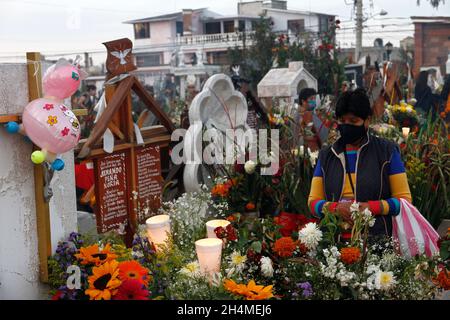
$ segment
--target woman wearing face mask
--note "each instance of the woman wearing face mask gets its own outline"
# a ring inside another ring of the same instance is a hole
[[[313,112],[316,107],[316,90],[312,88],[305,88],[300,91],[299,96],[299,100],[300,128],[304,129],[308,128],[313,134],[313,136],[305,136],[305,143],[312,151],[316,151],[320,149],[321,144],[320,139],[317,134],[317,131],[313,124],[314,112]]]
[[[397,145],[387,140],[376,137],[368,133],[368,128],[372,111],[368,97],[362,88],[351,92],[346,92],[338,99],[336,107],[336,117],[338,121],[338,128],[341,137],[332,145],[321,150],[312,181],[308,204],[311,211],[315,216],[322,218],[324,207],[334,214],[341,216],[350,227],[352,223],[350,208],[353,201],[359,202],[361,211],[368,208],[376,218],[375,224],[370,230],[370,237],[392,235],[392,217],[398,214],[400,210],[399,197],[411,201],[411,195],[404,166]],[[342,238],[350,238],[350,233],[343,233]]]

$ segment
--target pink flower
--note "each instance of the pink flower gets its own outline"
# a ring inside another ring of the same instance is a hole
[[[45,104],[43,108],[44,109],[48,111],[54,108],[54,105],[52,104]]]

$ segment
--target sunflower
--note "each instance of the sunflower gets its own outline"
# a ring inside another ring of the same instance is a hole
[[[269,299],[273,297],[273,293],[272,292],[273,286],[271,285],[267,286],[257,285],[256,284],[254,280],[252,280],[248,283],[247,288],[248,292],[247,295],[247,300],[264,300]]]
[[[118,290],[117,294],[114,296],[114,300],[148,300],[149,292],[142,283],[138,280],[131,279],[129,280],[125,280],[121,285]]]
[[[119,271],[119,263],[115,260],[109,261],[111,262],[106,262],[102,265],[98,267],[93,267],[93,275],[88,278],[89,285],[89,289],[85,290],[85,294],[89,296],[91,300],[102,300],[100,299],[109,300],[117,293],[118,289],[117,288],[121,285],[121,281],[118,279]]]
[[[79,253],[75,254],[75,257],[80,260],[82,265],[94,264],[95,266],[99,266],[104,263],[113,260],[117,258],[117,255],[112,252],[111,249],[110,244],[106,244],[104,248],[100,251],[98,246],[99,245],[95,244],[88,247],[84,247],[80,248]]]
[[[251,280],[247,285],[243,284],[237,284],[232,280],[228,279],[224,281],[224,288],[231,293],[245,297],[248,300],[260,300],[269,299],[273,297],[272,291],[273,287],[272,285],[268,286],[256,285],[255,281]]]
[[[149,269],[141,266],[141,264],[136,261],[132,260],[133,261],[124,261],[119,264],[119,277],[122,281],[129,280],[137,280],[143,285],[147,286],[151,278],[149,275]]]
[[[224,286],[225,290],[229,291],[229,292],[234,294],[246,296],[248,293],[247,286],[243,284],[238,284],[234,282],[234,281],[230,279],[226,279],[224,282]]]

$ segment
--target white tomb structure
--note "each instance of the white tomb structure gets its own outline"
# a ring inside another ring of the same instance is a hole
[[[207,182],[208,178],[207,173],[204,169],[202,163],[210,159],[203,159],[202,140],[202,128],[215,128],[223,134],[223,144],[227,138],[226,131],[230,129],[241,129],[246,132],[249,128],[246,122],[248,110],[247,102],[243,94],[235,89],[231,80],[226,74],[217,74],[210,77],[205,83],[203,89],[193,100],[189,110],[189,116],[190,126],[184,140],[184,151],[188,158],[195,161],[186,163],[184,171],[184,184],[187,192],[194,192],[199,190],[202,184]]]
[[[9,135],[4,128],[0,128],[0,277],[0,299],[46,299],[48,294],[46,286],[42,285],[39,280],[39,265],[34,178],[33,167],[30,157],[32,150],[32,144],[21,135]],[[65,170],[55,173],[51,185],[54,194],[49,203],[52,250],[55,251],[58,241],[65,239],[73,231],[77,231],[76,197],[74,171],[74,155],[69,152],[62,157],[65,162]],[[27,64],[0,64],[0,114],[12,114],[21,113],[28,103],[27,72]]]
[[[266,104],[270,104],[269,99],[276,98],[283,98],[289,100],[292,102],[298,95],[301,89],[308,87],[317,90],[317,80],[305,69],[302,61],[289,62],[289,68],[279,68],[271,69],[257,85],[257,89],[258,97],[262,99]]]

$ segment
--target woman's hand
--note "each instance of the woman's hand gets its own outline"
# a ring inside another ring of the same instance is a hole
[[[352,205],[352,202],[348,201],[350,202],[339,202],[337,206],[336,207],[336,213],[342,217],[344,221],[350,225],[351,227],[353,224],[353,220],[351,216],[350,206]]]

